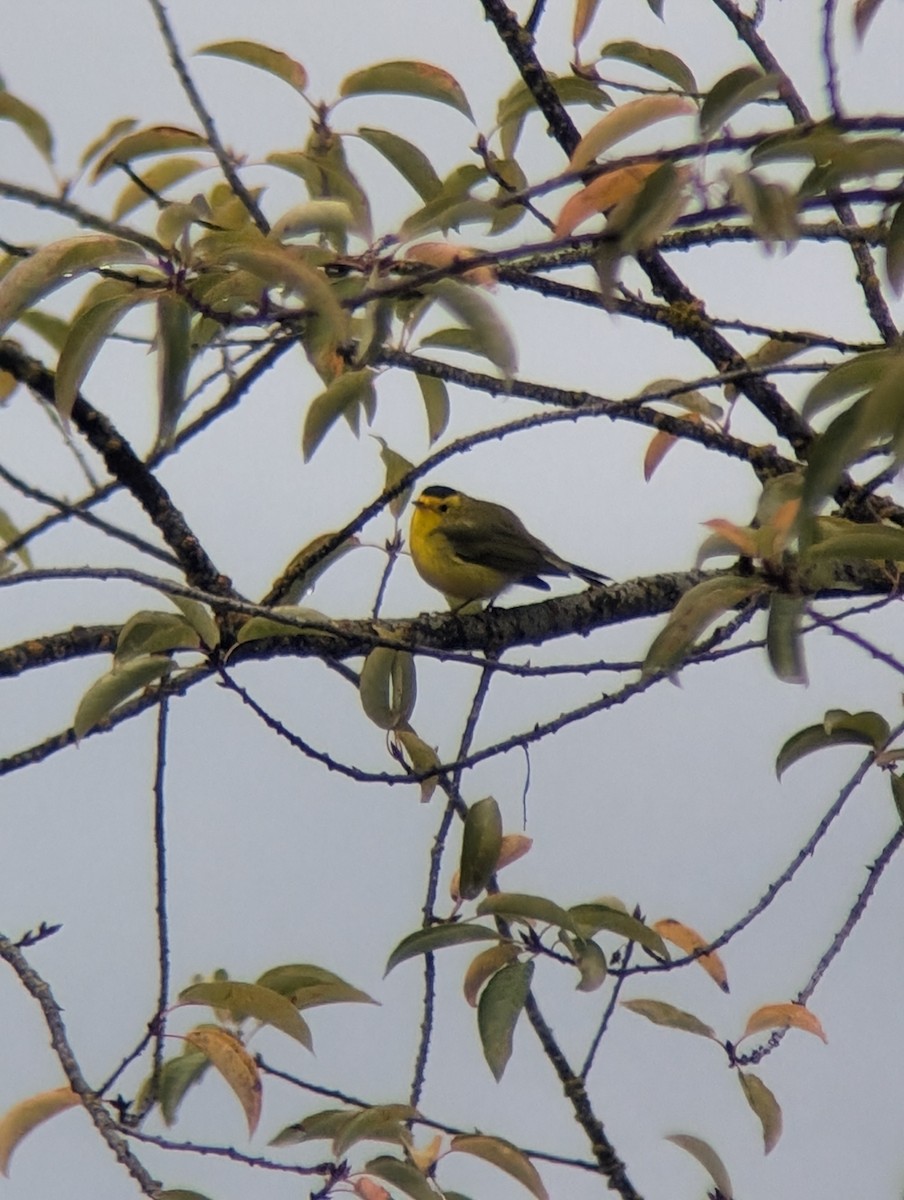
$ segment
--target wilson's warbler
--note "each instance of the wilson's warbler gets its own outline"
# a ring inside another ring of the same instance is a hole
[[[549,591],[549,585],[540,577],[575,575],[589,583],[602,584],[608,577],[564,560],[531,533],[514,513],[502,505],[473,498],[448,487],[432,486],[425,489],[415,501],[410,530],[410,550],[417,571],[426,582],[444,594],[453,609],[475,600],[490,600],[516,583]]]

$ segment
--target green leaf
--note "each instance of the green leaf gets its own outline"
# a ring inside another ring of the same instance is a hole
[[[157,1192],[157,1200],[209,1200],[208,1196],[197,1191],[178,1188],[179,1189],[167,1189]]]
[[[109,335],[123,317],[136,306],[153,298],[151,292],[130,288],[125,292],[82,307],[74,318],[59,357],[54,383],[57,410],[65,419],[69,418],[82,383]]]
[[[485,897],[477,907],[477,914],[498,916],[506,919],[535,920],[575,933],[579,932],[570,913],[552,901],[542,897],[524,894],[499,892]]]
[[[70,331],[71,322],[49,313],[36,309],[25,310],[18,319],[21,324],[44,339],[58,353],[62,348]]]
[[[751,172],[739,172],[732,180],[731,197],[734,202],[740,204],[750,216],[753,229],[769,248],[775,243],[783,243],[788,249],[795,244],[799,236],[797,200],[787,187],[775,182],[765,182]]]
[[[802,416],[809,421],[816,414],[832,404],[869,391],[877,383],[896,356],[895,350],[882,349],[864,352],[832,368],[815,383],[805,398],[802,409]]]
[[[414,464],[409,460],[391,448],[382,437],[373,435],[380,446],[380,455],[385,469],[384,482],[384,491],[393,487],[414,470]],[[409,486],[391,500],[388,507],[392,516],[398,520],[408,503],[413,489]]]
[[[136,244],[108,234],[97,234],[70,238],[45,245],[29,257],[20,261],[0,279],[0,337],[23,312],[52,291],[78,276],[103,266],[149,262],[146,252]]]
[[[904,530],[890,526],[858,525],[834,536],[829,536],[808,546],[800,561],[806,563],[829,560],[855,563],[865,560],[904,562]]]
[[[596,122],[580,140],[569,161],[569,170],[579,171],[591,164],[606,150],[627,137],[660,121],[673,117],[687,115],[696,111],[694,103],[686,98],[673,95],[656,95],[643,97],[623,103]]]
[[[195,131],[173,126],[154,126],[126,134],[112,145],[98,162],[91,177],[95,182],[114,169],[121,163],[130,163],[137,158],[187,149],[209,149],[206,139]]]
[[[375,149],[395,168],[426,203],[435,198],[442,190],[442,183],[430,160],[418,147],[395,133],[370,127],[359,127],[357,132],[359,137]]]
[[[655,1024],[691,1033],[717,1041],[716,1035],[713,1029],[692,1014],[665,1002],[651,999],[636,999],[621,1002],[621,1007],[644,1017]]]
[[[313,589],[316,582],[327,569],[354,548],[360,545],[359,539],[353,535],[343,540],[312,566],[303,569],[303,565],[325,545],[335,541],[336,536],[334,532],[319,535],[313,539],[294,555],[275,584],[270,598],[275,606],[296,605],[305,593]],[[284,579],[290,580],[287,584],[281,585]]]
[[[161,655],[149,655],[135,658],[105,674],[88,688],[79,703],[73,721],[73,731],[77,741],[108,716],[120,705],[154,681],[169,673],[173,667],[171,659]]]
[[[733,1200],[733,1188],[726,1168],[720,1157],[704,1140],[688,1134],[669,1135],[666,1139],[696,1158],[710,1176],[718,1191],[721,1200]]]
[[[337,1003],[360,1003],[379,1004],[372,997],[326,969],[310,964],[285,964],[266,970],[256,981],[257,985],[271,989],[288,998],[295,1007],[300,1009]]]
[[[801,622],[804,611],[803,597],[774,592],[770,600],[767,627],[767,651],[771,667],[777,678],[787,683],[804,684],[808,683],[801,636]]]
[[[346,77],[340,87],[340,96],[345,97],[383,93],[403,94],[434,100],[451,106],[473,122],[474,118],[464,92],[453,76],[441,68],[423,62],[406,60],[385,62],[367,67]]]
[[[769,92],[775,91],[781,78],[776,74],[766,74],[757,66],[743,66],[724,75],[709,91],[700,110],[700,130],[702,138],[708,138],[717,132],[738,110]]]
[[[809,450],[801,501],[803,512],[810,514],[815,513],[823,503],[836,489],[846,469],[856,461],[864,451],[880,437],[883,431],[879,423],[873,421],[864,396],[832,421],[824,433],[816,438]]]
[[[654,640],[646,656],[643,669],[646,674],[675,667],[689,651],[695,641],[713,621],[762,590],[762,585],[758,580],[729,575],[707,580],[693,587],[679,599],[664,628]]]
[[[893,773],[889,773],[889,779],[893,800],[898,817],[904,824],[904,776]]]
[[[434,925],[417,931],[405,937],[392,951],[384,974],[388,974],[393,968],[408,959],[450,947],[459,946],[477,941],[503,941],[501,935],[493,929],[472,924],[450,923],[439,925]]]
[[[698,88],[694,75],[683,61],[668,50],[643,45],[635,41],[624,40],[611,42],[602,47],[600,54],[601,59],[612,58],[644,68],[672,82],[681,90],[687,92],[697,92]]]
[[[672,162],[664,162],[646,178],[638,191],[618,204],[610,215],[606,230],[618,236],[617,250],[621,253],[634,254],[653,245],[671,226],[685,205],[685,176]]]
[[[309,637],[313,633],[324,632],[322,627],[331,624],[331,619],[324,614],[307,607],[292,605],[277,605],[272,608],[273,617],[253,617],[248,619],[236,635],[237,644],[273,637]],[[284,620],[280,620],[280,615],[299,621],[311,621],[313,628],[287,624]]]
[[[140,177],[153,194],[161,196],[170,188],[182,180],[202,170],[204,165],[197,159],[178,156],[174,156],[151,165],[140,172]],[[112,219],[118,222],[151,199],[147,192],[131,179],[113,204]]]
[[[300,1144],[311,1140],[332,1139],[358,1114],[358,1110],[351,1111],[347,1109],[330,1109],[309,1115],[301,1120],[283,1128],[268,1144],[272,1146],[280,1146]]]
[[[417,373],[416,379],[421,392],[427,418],[429,440],[432,445],[445,431],[449,422],[450,408],[448,390],[443,380]]]
[[[233,40],[208,44],[198,50],[195,54],[213,56],[235,60],[266,71],[285,82],[298,92],[304,95],[308,82],[306,70],[301,64],[284,52],[253,41]]]
[[[280,1030],[311,1050],[312,1043],[310,1030],[292,1002],[285,996],[270,988],[255,984],[228,980],[224,981],[195,983],[179,993],[179,1005],[207,1005],[214,1008],[228,1010],[235,1021],[240,1022],[250,1017]]]
[[[213,649],[219,645],[220,639],[220,629],[214,617],[206,606],[190,598],[175,595],[171,595],[167,598],[182,614],[188,623],[197,633],[205,647]]]
[[[286,212],[274,223],[271,233],[273,238],[281,241],[290,238],[300,238],[312,233],[323,234],[335,242],[341,241],[350,230],[364,234],[359,227],[356,214],[345,200],[327,199],[316,199],[295,207]]]
[[[493,874],[498,860],[502,839],[502,819],[498,804],[491,796],[471,804],[465,817],[460,865],[459,893],[464,900],[474,899],[483,891]]]
[[[157,442],[159,446],[170,447],[180,417],[186,405],[186,388],[191,362],[191,342],[190,335],[193,312],[182,298],[169,292],[157,300],[157,328],[156,341],[158,372],[158,423]]]
[[[885,264],[887,278],[892,289],[899,297],[904,289],[904,202],[900,202],[896,208],[887,233]]]
[[[359,694],[363,710],[369,719],[381,729],[390,730],[407,724],[413,711],[417,693],[414,658],[410,652],[377,645],[370,651],[366,658],[359,677]]]
[[[485,1059],[497,1082],[501,1079],[512,1053],[514,1029],[528,996],[534,969],[533,962],[515,961],[503,967],[491,977],[482,991],[478,1003],[478,1027]]]
[[[309,461],[326,434],[339,418],[359,411],[375,402],[374,373],[370,368],[354,371],[347,371],[333,379],[326,389],[311,401],[306,414],[302,442],[304,462]]]
[[[337,1160],[343,1158],[354,1144],[363,1140],[371,1140],[388,1141],[406,1144],[410,1139],[405,1123],[419,1116],[418,1110],[407,1104],[387,1104],[366,1108],[353,1116],[333,1138],[333,1154]]]
[[[517,369],[517,353],[509,331],[492,304],[479,292],[469,285],[453,279],[445,279],[426,286],[424,290],[472,331],[480,344],[484,355],[498,368],[505,378],[513,377]]]
[[[432,1188],[422,1172],[412,1164],[391,1156],[381,1156],[366,1162],[363,1171],[373,1175],[417,1200],[438,1200],[437,1192]],[[444,1197],[448,1198],[448,1193],[444,1193]]]
[[[548,1200],[548,1194],[536,1169],[524,1153],[511,1143],[503,1139],[486,1135],[476,1134],[453,1136],[449,1151],[469,1154],[495,1166],[515,1179],[523,1186],[538,1200]]]
[[[164,1124],[171,1127],[175,1122],[182,1101],[189,1088],[199,1082],[210,1066],[210,1061],[207,1056],[187,1045],[185,1050],[181,1055],[164,1061],[158,1081],[157,1098]]]
[[[240,246],[225,250],[219,261],[227,261],[256,275],[269,286],[282,287],[299,294],[303,299],[306,307],[317,314],[329,328],[331,344],[337,345],[344,340],[347,327],[347,315],[343,312],[336,294],[323,272],[309,266],[287,248],[269,244],[261,246]]]
[[[37,150],[49,162],[53,160],[53,136],[49,125],[44,117],[36,110],[26,103],[5,90],[0,90],[0,120],[7,120],[17,125]]]
[[[403,725],[393,730],[393,738],[402,749],[410,764],[412,770],[417,774],[434,770],[440,766],[440,760],[435,748],[424,741],[410,726]],[[421,804],[430,802],[438,784],[438,777],[434,775],[420,781]]]
[[[782,1114],[781,1109],[773,1093],[759,1078],[751,1073],[739,1071],[738,1078],[745,1097],[752,1110],[761,1123],[764,1141],[764,1153],[769,1154],[781,1137],[782,1129]]]
[[[169,650],[196,648],[200,640],[194,629],[180,616],[173,613],[143,610],[133,615],[119,630],[114,658],[118,667],[135,657],[156,654]]]
[[[570,918],[579,935],[583,937],[591,937],[601,931],[606,931],[636,942],[658,958],[668,961],[670,957],[668,950],[661,936],[653,929],[635,917],[618,909],[602,903],[589,903],[572,906],[569,910]]]
[[[87,146],[79,161],[80,170],[86,168],[90,162],[106,148],[126,134],[132,132],[138,124],[137,118],[117,118],[96,138]]]
[[[888,737],[888,725],[879,714],[870,712],[851,714],[841,710],[831,710],[820,724],[807,727],[794,734],[784,743],[776,759],[776,774],[779,779],[789,767],[807,755],[826,748],[853,744],[867,746],[874,750],[881,749]]]

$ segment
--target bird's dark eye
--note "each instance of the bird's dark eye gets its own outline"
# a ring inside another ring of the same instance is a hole
[[[448,504],[442,504],[438,506],[438,511],[442,514],[446,513],[449,507]]]

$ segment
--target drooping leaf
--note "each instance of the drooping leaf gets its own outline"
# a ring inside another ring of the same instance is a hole
[[[232,40],[208,44],[195,52],[199,55],[207,55],[230,59],[264,70],[285,82],[298,92],[304,95],[308,82],[307,72],[301,64],[284,52],[254,41]]]
[[[440,437],[447,427],[450,413],[448,390],[443,380],[416,372],[416,378],[422,397],[427,418],[429,440],[431,445]]]
[[[359,137],[379,152],[403,177],[426,203],[435,198],[441,190],[443,184],[429,159],[418,147],[395,133],[370,127],[359,127],[357,132]]]
[[[255,1132],[260,1117],[262,1098],[262,1089],[258,1069],[252,1057],[238,1039],[225,1030],[209,1027],[199,1027],[186,1034],[185,1039],[189,1044],[206,1056],[231,1088],[239,1101],[245,1115],[250,1136]]]
[[[760,1007],[751,1014],[739,1041],[755,1033],[774,1028],[796,1028],[813,1034],[826,1043],[827,1038],[817,1017],[802,1004],[790,1003],[780,1003]]]
[[[8,1177],[10,1160],[14,1151],[24,1138],[39,1125],[62,1111],[81,1104],[80,1096],[67,1086],[34,1095],[14,1105],[0,1117],[0,1172]]]
[[[438,101],[454,108],[473,122],[473,115],[464,92],[453,76],[443,69],[424,62],[404,60],[386,62],[366,67],[347,76],[340,86],[340,95],[344,97],[385,93],[404,94]]]
[[[534,94],[520,78],[500,101],[497,107],[497,124],[499,128],[502,153],[506,159],[512,159],[527,115],[532,112],[539,112]],[[585,105],[598,110],[612,107],[612,100],[599,83],[579,75],[567,75],[559,77],[549,72],[548,79],[563,107]]]
[[[171,595],[167,598],[182,614],[190,626],[195,630],[204,646],[210,649],[216,648],[220,641],[220,629],[215,619],[208,608],[199,602],[188,597]]]
[[[107,234],[96,234],[69,238],[43,246],[28,258],[20,261],[0,279],[0,336],[27,309],[52,291],[76,277],[100,267],[136,263],[148,263],[147,253],[138,244]]]
[[[635,41],[623,40],[608,43],[601,48],[600,59],[612,58],[639,66],[668,80],[681,90],[687,92],[697,92],[698,88],[694,75],[680,58],[668,50],[643,45]]]
[[[853,24],[858,39],[862,42],[872,20],[884,0],[856,0],[853,12]]]
[[[332,532],[319,535],[313,539],[294,555],[283,571],[271,590],[268,602],[272,602],[275,606],[296,605],[307,592],[313,589],[316,582],[328,568],[360,544],[360,540],[353,535],[344,539],[325,555],[317,560],[313,566],[305,568],[304,564],[326,545],[335,542],[336,534]]]
[[[505,378],[513,377],[517,369],[517,353],[509,330],[491,303],[480,293],[473,288],[454,279],[445,279],[426,286],[424,290],[469,328],[479,340],[485,355],[498,368]]]
[[[331,623],[331,618],[316,610],[302,606],[292,605],[275,605],[272,610],[272,617],[251,617],[242,626],[236,636],[237,644],[259,640],[271,637],[309,637]],[[282,618],[290,618],[297,622],[305,622],[305,625],[290,624]],[[312,627],[306,627],[309,621]]]
[[[476,256],[478,252],[470,247],[458,245],[447,242],[418,242],[408,248],[404,256],[406,260],[420,262],[432,267],[442,269],[462,263]],[[496,283],[496,271],[490,266],[484,264],[462,272],[455,277],[470,283],[491,287]]]
[[[206,1055],[186,1044],[182,1054],[164,1061],[157,1081],[156,1096],[162,1118],[167,1126],[171,1126],[175,1123],[182,1100],[189,1089],[200,1081],[210,1066],[210,1061]]]
[[[170,446],[186,402],[186,389],[191,362],[191,327],[193,311],[182,298],[171,293],[166,293],[157,299],[157,332],[156,336],[158,393],[158,424],[157,441],[160,446]]]
[[[823,538],[809,545],[802,557],[803,562],[835,561],[848,562],[876,561],[904,562],[904,531],[896,527],[853,524],[851,528],[838,531],[835,535]]]
[[[867,392],[875,385],[894,360],[894,351],[884,349],[864,352],[832,368],[815,383],[805,398],[802,409],[802,416],[808,421],[820,411],[837,402]]]
[[[64,418],[68,419],[83,381],[109,335],[123,317],[138,305],[153,300],[153,293],[148,290],[130,288],[124,292],[82,307],[73,319],[59,357],[54,384],[57,409]]]
[[[782,1114],[781,1109],[773,1093],[762,1081],[759,1077],[748,1072],[739,1071],[738,1076],[744,1095],[753,1112],[761,1123],[764,1141],[764,1153],[769,1154],[781,1137],[782,1129]]]
[[[501,1079],[512,1053],[514,1030],[527,998],[534,969],[534,962],[517,960],[503,967],[490,978],[480,995],[478,1003],[478,1027],[485,1059],[497,1083]]]
[[[169,188],[201,170],[204,165],[198,159],[181,156],[173,156],[153,164],[140,172],[140,176],[147,189],[152,193],[162,197]],[[147,191],[131,179],[120,193],[113,205],[112,219],[118,222],[144,204],[150,202],[151,198]]]
[[[808,681],[801,634],[801,624],[805,609],[803,597],[777,592],[770,597],[767,625],[767,652],[770,664],[776,677],[784,682],[806,685]]]
[[[897,205],[887,233],[885,263],[886,273],[890,286],[899,297],[904,289],[904,201]]]
[[[750,216],[752,227],[769,250],[775,243],[782,243],[788,250],[795,244],[799,236],[797,200],[788,188],[778,182],[761,180],[754,172],[739,172],[733,178],[731,188],[731,199],[741,205]]]
[[[392,731],[391,737],[396,746],[401,748],[410,765],[413,772],[417,774],[432,771],[440,766],[440,759],[435,748],[424,741],[409,725],[403,724]],[[437,776],[433,775],[420,781],[421,802],[426,803],[431,800],[439,781]]]
[[[608,975],[608,963],[604,952],[594,940],[578,939],[572,946],[572,955],[581,976],[576,990],[583,992],[591,992],[597,990],[603,983]]]
[[[621,1007],[644,1017],[655,1024],[687,1032],[716,1041],[718,1040],[713,1029],[692,1014],[663,1001],[651,999],[635,999],[621,1002]]]
[[[709,91],[700,110],[700,129],[702,138],[708,138],[714,134],[742,107],[776,90],[780,80],[778,75],[764,72],[757,66],[745,66],[730,72],[719,80]]]
[[[733,1200],[733,1188],[726,1168],[722,1160],[713,1148],[704,1140],[690,1134],[670,1134],[666,1139],[684,1150],[697,1160],[709,1174],[718,1192],[719,1200]]]
[[[491,796],[471,804],[465,819],[459,873],[459,888],[462,899],[469,900],[476,898],[484,889],[495,871],[502,840],[502,819],[498,804]]]
[[[618,234],[617,250],[621,253],[633,254],[650,247],[671,227],[686,205],[686,186],[688,174],[687,168],[679,168],[667,161],[660,164],[643,182],[636,194],[627,197],[618,204],[609,217],[607,231]]]
[[[366,716],[381,729],[390,730],[408,723],[414,708],[417,692],[414,657],[410,652],[377,645],[370,651],[366,658],[359,677],[359,696]]]
[[[49,162],[53,160],[53,134],[47,121],[36,109],[7,91],[0,89],[0,120],[7,120],[18,126],[35,148]]]
[[[575,5],[572,29],[572,46],[577,54],[579,45],[586,35],[590,25],[593,20],[599,5],[599,0],[575,0]]]
[[[272,227],[271,234],[273,238],[281,241],[291,238],[301,238],[311,233],[327,236],[336,243],[341,243],[349,231],[363,233],[357,223],[356,214],[345,200],[327,199],[316,199],[295,207],[282,214]]]
[[[536,1169],[524,1153],[511,1143],[500,1138],[479,1134],[473,1135],[458,1135],[453,1137],[450,1147],[450,1152],[466,1153],[492,1164],[512,1177],[528,1190],[538,1200],[549,1200],[547,1191]]]
[[[308,1141],[326,1139],[333,1140],[350,1120],[359,1115],[360,1110],[338,1109],[329,1109],[312,1114],[283,1128],[268,1144],[272,1146],[281,1146],[302,1144]]]
[[[402,939],[390,955],[385,972],[386,975],[396,966],[408,959],[450,947],[459,946],[477,941],[502,941],[501,934],[487,927],[472,924],[448,923],[418,930]]]
[[[514,920],[537,921],[575,933],[579,933],[572,916],[569,912],[554,902],[543,897],[518,893],[507,893],[499,892],[485,897],[477,907],[477,915],[492,915]]]
[[[183,990],[179,995],[178,1004],[183,1005],[203,1004],[228,1011],[237,1023],[249,1017],[280,1030],[300,1043],[310,1050],[312,1046],[310,1029],[301,1017],[292,1001],[272,988],[233,980],[195,983]]]
[[[169,673],[173,666],[172,659],[161,655],[146,655],[132,659],[104,675],[88,688],[79,703],[73,721],[73,730],[76,740],[80,739],[96,725],[114,712],[116,708],[148,685]]]
[[[126,134],[132,132],[138,124],[137,118],[116,118],[107,128],[86,147],[79,160],[79,169],[84,169],[99,154],[110,145]]]
[[[380,1156],[367,1162],[363,1169],[416,1200],[437,1200],[437,1194],[431,1186],[422,1171],[411,1163],[392,1156]]]
[[[776,759],[776,774],[778,778],[792,765],[804,757],[821,749],[844,745],[864,745],[878,751],[885,743],[889,734],[888,725],[879,714],[870,712],[851,714],[838,709],[827,713],[823,723],[807,727],[792,735],[783,745]]]
[[[676,667],[695,641],[714,620],[755,595],[763,586],[755,579],[729,575],[704,581],[691,589],[681,597],[663,629],[654,640],[647,654],[644,664],[644,673]]]
[[[343,372],[330,382],[325,390],[312,400],[306,413],[302,440],[304,461],[309,461],[326,434],[340,417],[348,417],[375,402],[374,371],[368,367],[360,370]]]
[[[389,446],[383,438],[374,435],[380,446],[380,455],[385,469],[384,482],[384,491],[394,487],[414,470],[414,464]],[[410,498],[413,489],[409,486],[391,500],[388,506],[391,514],[396,520],[400,517]]]
[[[657,162],[631,165],[600,175],[567,200],[563,206],[556,220],[553,235],[557,239],[569,236],[584,221],[601,213],[609,213],[621,202],[638,194],[648,177],[659,167]]]

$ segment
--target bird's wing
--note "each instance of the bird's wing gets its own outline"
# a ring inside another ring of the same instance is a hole
[[[485,502],[478,520],[462,515],[446,521],[443,531],[454,553],[463,561],[486,566],[517,576],[529,577],[539,574],[568,575],[570,568],[544,544],[532,535],[515,515],[503,507]]]

